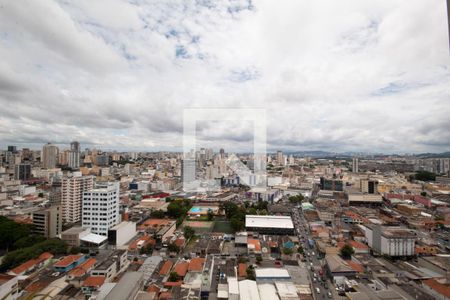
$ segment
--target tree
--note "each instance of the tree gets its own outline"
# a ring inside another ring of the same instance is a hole
[[[140,250],[140,254],[143,255],[143,254],[150,255],[153,253],[153,249],[151,245],[149,245],[142,247]]]
[[[188,240],[195,235],[195,231],[192,227],[188,226],[185,226],[183,232],[186,239]]]
[[[38,195],[39,198],[43,198],[44,197],[44,193],[43,192],[39,192]]]
[[[288,255],[289,255],[293,254],[293,250],[290,248],[284,247],[282,250],[283,254]]]
[[[411,175],[410,178],[412,180],[429,181],[435,181],[436,177],[436,174],[428,171],[417,171],[415,175]]]
[[[154,218],[158,218],[160,219],[165,217],[165,213],[161,210],[154,210],[156,211],[152,211],[150,215],[150,216]]]
[[[291,196],[288,198],[290,202],[296,204],[301,203],[304,199],[303,195],[299,194],[300,195]]]
[[[253,266],[251,265],[247,267],[246,272],[247,274],[246,279],[252,280],[256,280],[255,272]]]
[[[178,218],[183,215],[183,210],[181,206],[176,202],[174,201],[169,204],[167,208],[167,213],[169,217],[174,218]]]
[[[16,242],[25,237],[29,237],[31,233],[31,226],[17,223],[3,216],[0,216],[0,249],[9,250]]]
[[[421,196],[426,197],[427,195],[428,194],[424,191],[423,190],[420,194]]]
[[[256,261],[259,265],[262,261],[263,260],[261,255],[257,255],[259,256],[256,256]]]
[[[346,244],[341,248],[340,253],[340,255],[345,259],[350,259],[354,252],[354,251],[353,247],[348,244]]]
[[[69,250],[69,254],[76,255],[74,254],[79,254],[81,252],[81,248],[76,246],[74,246]]]
[[[213,211],[210,209],[208,209],[207,216],[208,221],[212,221],[214,217]]]
[[[168,245],[168,249],[170,252],[174,252],[178,253],[180,250],[180,249],[176,244],[172,243]]]
[[[230,220],[230,225],[234,232],[236,232],[241,231],[244,227],[244,222],[241,218],[237,217],[232,217]]]
[[[299,245],[297,249],[297,252],[301,254],[305,253],[304,252],[304,251],[303,247]]]
[[[175,272],[171,272],[168,279],[169,282],[175,282],[179,280],[179,276],[178,273]]]

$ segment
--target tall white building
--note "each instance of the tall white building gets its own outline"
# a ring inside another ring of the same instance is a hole
[[[45,145],[44,144],[42,151],[41,160],[43,168],[48,169],[52,169],[56,167],[58,160],[58,155],[59,151],[58,147],[49,143]]]
[[[78,169],[80,166],[80,146],[79,142],[75,141],[70,144],[70,149],[68,157],[68,166],[73,169]]]
[[[359,172],[359,162],[357,157],[353,157],[352,166],[352,172],[357,173]]]
[[[63,221],[65,223],[73,223],[81,221],[82,198],[85,191],[92,189],[94,184],[94,180],[93,176],[82,176],[80,172],[75,172],[72,177],[66,177],[62,179],[61,192],[61,198]]]
[[[277,151],[277,161],[278,165],[284,165],[285,161],[284,160],[283,152],[281,151]]]
[[[108,236],[108,229],[120,223],[119,206],[119,182],[108,182],[106,183],[96,184],[94,189],[92,189],[83,193],[83,211],[82,226],[91,228],[92,233]]]

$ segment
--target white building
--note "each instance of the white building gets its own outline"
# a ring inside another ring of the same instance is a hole
[[[89,190],[93,188],[94,180],[92,176],[82,176],[80,172],[75,172],[72,177],[66,177],[62,179],[61,194],[62,213],[63,217],[63,222],[68,223],[73,223],[81,221],[81,216],[82,202],[83,192]]]
[[[125,244],[133,238],[136,234],[136,223],[132,222],[124,221],[119,224],[110,228],[108,232],[108,237],[109,243],[117,246],[121,246]]]
[[[417,237],[414,231],[405,228],[397,227],[389,227],[377,225],[373,226],[365,226],[365,234],[369,247],[379,254],[393,256],[411,256],[415,254],[415,242]]]
[[[82,227],[90,227],[93,233],[108,236],[108,229],[120,223],[119,206],[119,182],[107,182],[109,183],[96,184],[95,188],[84,192],[82,206],[83,210]]]

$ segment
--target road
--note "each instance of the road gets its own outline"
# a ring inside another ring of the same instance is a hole
[[[318,252],[316,248],[315,244],[311,247],[308,243],[308,239],[310,234],[308,224],[302,213],[300,209],[294,208],[292,217],[297,235],[298,235],[299,241],[303,248],[306,260],[304,263],[308,271],[311,283],[312,292],[315,299],[334,299],[333,292],[333,287],[329,281],[324,278],[321,278],[319,272],[322,268],[322,260],[318,258]]]

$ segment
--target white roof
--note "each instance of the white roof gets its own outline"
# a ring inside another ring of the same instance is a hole
[[[282,268],[256,268],[255,270],[255,274],[257,279],[262,279],[267,278],[265,279],[272,278],[290,278],[289,272],[286,269]]]
[[[95,244],[100,244],[107,240],[107,237],[105,236],[92,233],[90,233],[80,238],[81,241],[83,241]]]
[[[258,288],[256,282],[251,280],[241,280],[243,281],[239,281],[239,290],[240,300],[261,300],[259,296]]]
[[[293,283],[291,282],[276,282],[275,285],[277,289],[278,293],[281,298],[286,297],[286,298],[291,297],[298,299],[297,290],[297,289]]]
[[[293,229],[294,227],[292,220],[290,216],[278,216],[256,215],[246,215],[246,219],[245,224],[246,227],[272,228],[280,228]]]
[[[233,277],[228,277],[228,291],[229,295],[239,295],[239,287],[238,283],[237,278]]]
[[[264,284],[258,284],[259,295],[261,300],[279,300],[275,287],[273,284],[266,283]]]

